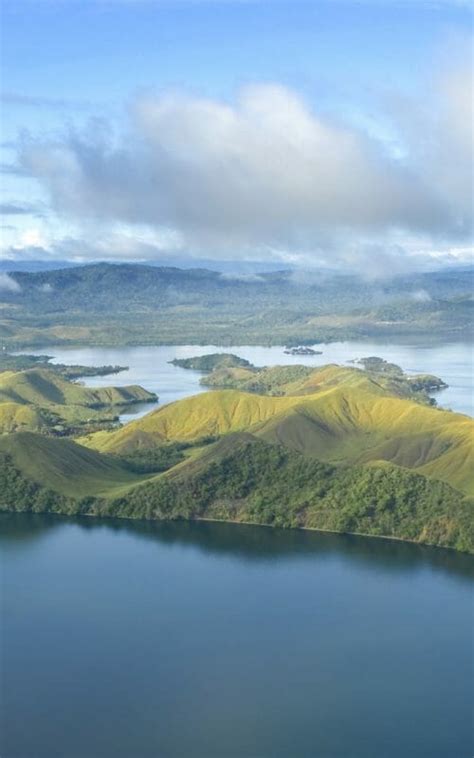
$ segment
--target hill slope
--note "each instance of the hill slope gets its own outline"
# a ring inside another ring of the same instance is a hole
[[[472,505],[448,486],[388,465],[380,469],[357,467],[342,468],[328,465],[276,445],[271,445],[247,434],[230,434],[163,474],[134,482],[112,460],[64,440],[47,440],[37,435],[20,434],[7,436],[0,440],[0,508],[5,509],[150,519],[200,518],[388,536],[474,552]],[[74,486],[70,479],[71,475],[77,477]],[[38,464],[31,464],[32,458],[38,458]],[[73,486],[81,489],[74,496]],[[92,496],[95,487],[98,496]]]
[[[156,395],[136,385],[120,387],[89,388],[69,380],[49,369],[38,368],[21,371],[5,371],[0,373],[0,433],[5,432],[26,430],[37,431],[62,424],[76,426],[91,422],[112,421],[116,414],[115,407],[141,402],[151,402],[156,400]]]
[[[47,428],[48,423],[42,414],[40,410],[32,406],[27,406],[19,403],[11,402],[4,402],[0,404],[0,433],[6,433],[24,430],[40,431]]]
[[[156,399],[155,395],[136,385],[121,387],[90,388],[63,378],[52,371],[47,369],[30,369],[25,371],[15,372],[6,371],[0,374],[0,402],[15,402],[42,406],[53,405],[80,405],[91,408],[102,407],[112,405],[123,405],[135,402],[145,402]]]
[[[216,391],[185,399],[159,409],[115,432],[103,432],[81,440],[84,444],[105,452],[124,452],[174,441],[196,441],[204,437],[245,431],[273,444],[279,444],[323,461],[344,464],[362,464],[387,461],[443,481],[468,494],[474,494],[474,468],[472,464],[474,422],[469,417],[421,405],[413,401],[392,396],[370,379],[357,372],[353,381],[336,382],[331,369],[331,381],[321,384],[319,391],[303,396],[270,397],[229,390]]]
[[[33,481],[41,486],[72,498],[79,498],[92,495],[103,495],[119,487],[138,483],[145,479],[131,473],[112,458],[81,446],[70,440],[51,438],[28,432],[21,432],[0,437],[0,455],[8,456],[15,468],[19,470],[25,478]]]
[[[284,526],[303,527],[389,536],[474,551],[473,512],[474,476],[473,457],[474,421],[467,416],[443,411],[396,394],[396,387],[360,370],[328,366],[310,374],[291,375],[291,382],[278,381],[288,394],[278,396],[219,389],[167,405],[115,431],[91,434],[75,442],[27,433],[0,436],[0,508],[136,518],[210,518]],[[11,401],[0,404],[13,418],[23,409],[34,413],[39,406],[26,403],[33,392],[49,401],[48,409],[63,407],[67,413],[76,406],[57,404],[61,385],[27,379],[15,396],[26,404]]]
[[[410,377],[404,374],[402,370],[395,366],[399,373],[383,373],[331,364],[316,368],[300,365],[287,365],[266,367],[259,369],[249,368],[219,367],[200,380],[202,385],[214,388],[230,388],[260,394],[268,394],[278,396],[311,394],[333,386],[359,387],[379,394],[383,393],[412,399],[427,405],[433,404],[424,388],[424,382],[436,382],[436,386],[445,386],[443,382],[436,377]]]

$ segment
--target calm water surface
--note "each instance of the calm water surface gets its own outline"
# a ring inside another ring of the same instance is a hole
[[[13,514],[0,516],[0,544],[2,567],[2,683],[4,716],[2,758],[308,758],[465,758],[473,755],[472,732],[473,619],[472,614],[473,558],[451,552],[380,540],[230,525],[82,520]],[[466,344],[427,348],[348,342],[319,346],[321,357],[285,357],[283,348],[243,347],[227,348],[257,365],[341,363],[374,354],[400,364],[406,371],[434,373],[448,381],[450,388],[438,395],[438,404],[472,414],[472,348]],[[162,404],[202,391],[199,373],[170,366],[169,360],[223,350],[214,346],[46,349],[58,361],[92,365],[121,364],[131,367],[120,375],[85,379],[89,386],[137,383],[158,393]],[[138,416],[152,409],[146,405],[135,409]]]
[[[93,365],[118,364],[130,367],[128,371],[112,376],[87,378],[84,382],[89,386],[121,385],[135,383],[140,384],[159,395],[161,405],[205,390],[198,384],[202,374],[173,366],[168,362],[177,357],[188,357],[216,352],[232,352],[250,361],[256,366],[289,364],[322,365],[333,362],[343,364],[354,359],[375,355],[396,363],[409,373],[430,373],[440,376],[449,384],[449,388],[437,394],[438,405],[463,413],[473,415],[473,350],[470,342],[424,348],[419,346],[373,344],[365,342],[343,342],[314,346],[323,353],[316,356],[286,356],[283,347],[240,346],[227,348],[212,346],[158,346],[111,348],[89,348],[71,349],[48,347],[41,351],[54,356],[54,361]],[[150,404],[133,408],[133,415],[129,410],[120,418],[124,421],[150,411]]]
[[[3,745],[0,751],[3,758],[159,758],[164,757],[209,758],[469,758],[473,753],[471,736],[472,680],[472,558],[451,552],[380,540],[230,525],[80,520],[18,514],[0,515],[2,570]]]

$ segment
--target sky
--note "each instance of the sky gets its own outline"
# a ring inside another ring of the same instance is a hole
[[[3,0],[1,6],[1,256],[14,262],[32,259],[86,261],[214,262],[216,267],[237,264],[366,270],[382,275],[472,261],[473,183],[473,85],[472,6],[470,0],[170,0]]]

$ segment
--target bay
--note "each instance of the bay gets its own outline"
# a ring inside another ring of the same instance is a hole
[[[183,358],[217,352],[232,352],[258,366],[301,364],[312,366],[319,366],[330,363],[347,364],[352,360],[375,355],[400,365],[408,374],[429,373],[437,375],[449,385],[448,389],[435,394],[439,406],[458,412],[473,415],[473,344],[465,342],[432,346],[385,344],[353,341],[315,345],[314,349],[320,350],[323,354],[312,356],[289,356],[284,353],[284,347],[236,346],[225,348],[211,345],[199,346],[157,346],[106,348],[69,348],[49,346],[39,351],[53,355],[53,362],[87,365],[121,365],[130,366],[128,370],[112,376],[90,377],[83,380],[87,386],[97,386],[139,384],[158,394],[160,404],[168,403],[206,390],[199,383],[202,373],[175,367],[168,362],[176,358]],[[149,412],[153,406],[146,404],[127,409],[120,419],[124,422]]]
[[[124,757],[249,758],[459,758],[472,755],[472,584],[474,561],[468,556],[399,542],[224,524],[105,521],[4,513],[0,517],[0,548],[2,559],[2,679],[4,720],[1,753],[6,758],[109,758]]]

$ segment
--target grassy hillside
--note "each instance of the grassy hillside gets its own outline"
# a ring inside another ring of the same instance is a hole
[[[131,422],[116,432],[112,433],[102,432],[79,441],[100,451],[119,453],[152,446],[172,441],[185,442],[192,442],[208,436],[216,436],[237,431],[247,431],[265,420],[269,420],[285,410],[290,409],[301,400],[294,398],[282,398],[251,395],[232,390],[211,392],[187,398],[159,408],[136,421]]]
[[[88,434],[76,442],[25,432],[0,436],[0,508],[136,518],[206,518],[389,536],[474,552],[473,520],[474,470],[473,461],[474,421],[466,416],[437,409],[405,395],[404,378],[330,365],[317,370],[279,367],[262,372],[273,394],[235,390],[216,390],[166,405],[119,429]],[[84,396],[93,404],[103,397],[113,403],[115,390],[97,391],[74,385],[55,375],[53,382],[45,370],[0,375],[0,420],[11,428],[18,424],[48,425],[59,407],[65,415],[94,410],[70,402]],[[225,370],[249,372],[246,367]]]
[[[13,402],[4,402],[0,404],[0,433],[6,433],[23,430],[34,430],[39,431],[48,427],[48,420],[44,418],[40,410],[32,406],[28,406]]]
[[[220,390],[185,399],[159,409],[115,432],[103,432],[82,440],[83,444],[105,452],[124,452],[158,445],[168,442],[192,442],[204,437],[245,431],[265,440],[331,463],[354,464],[387,461],[445,482],[468,494],[474,494],[474,468],[472,462],[474,423],[469,417],[433,408],[389,394],[388,390],[361,371],[330,366],[319,372],[319,384],[311,380],[311,394],[276,397],[246,393],[233,390]]]
[[[40,368],[21,371],[0,371],[0,433],[25,430],[37,431],[54,428],[73,431],[78,427],[111,422],[116,418],[116,407],[135,403],[155,401],[157,396],[136,385],[121,387],[88,388],[69,380],[52,370]]]
[[[42,406],[55,405],[80,405],[85,407],[94,408],[112,405],[124,405],[135,402],[155,401],[157,396],[136,385],[121,387],[89,388],[77,383],[65,379],[54,372],[47,369],[31,369],[26,371],[16,372],[7,371],[0,373],[0,402],[16,402]]]
[[[427,392],[447,387],[442,380],[433,376],[408,376],[397,366],[386,364],[395,367],[393,371],[373,370],[372,365],[365,370],[334,365],[328,365],[316,368],[300,365],[287,365],[248,369],[244,368],[218,367],[208,375],[202,378],[200,383],[211,388],[230,388],[261,394],[280,395],[295,395],[312,394],[324,387],[343,384],[347,386],[367,388],[374,392],[382,391],[396,396],[409,398],[428,405],[435,404]]]
[[[24,434],[6,436],[0,442],[0,508],[5,509],[150,519],[202,518],[290,527],[370,534],[434,544],[474,553],[472,504],[450,487],[389,465],[380,468],[340,467],[322,463],[277,445],[270,445],[248,434],[228,435],[162,474],[135,481],[111,459],[64,440],[47,440],[41,436]]]
[[[13,465],[26,478],[48,489],[75,499],[90,495],[103,496],[121,487],[143,481],[144,477],[136,476],[114,459],[83,447],[70,440],[49,438],[38,434],[24,432],[0,437],[0,455],[9,457]]]

